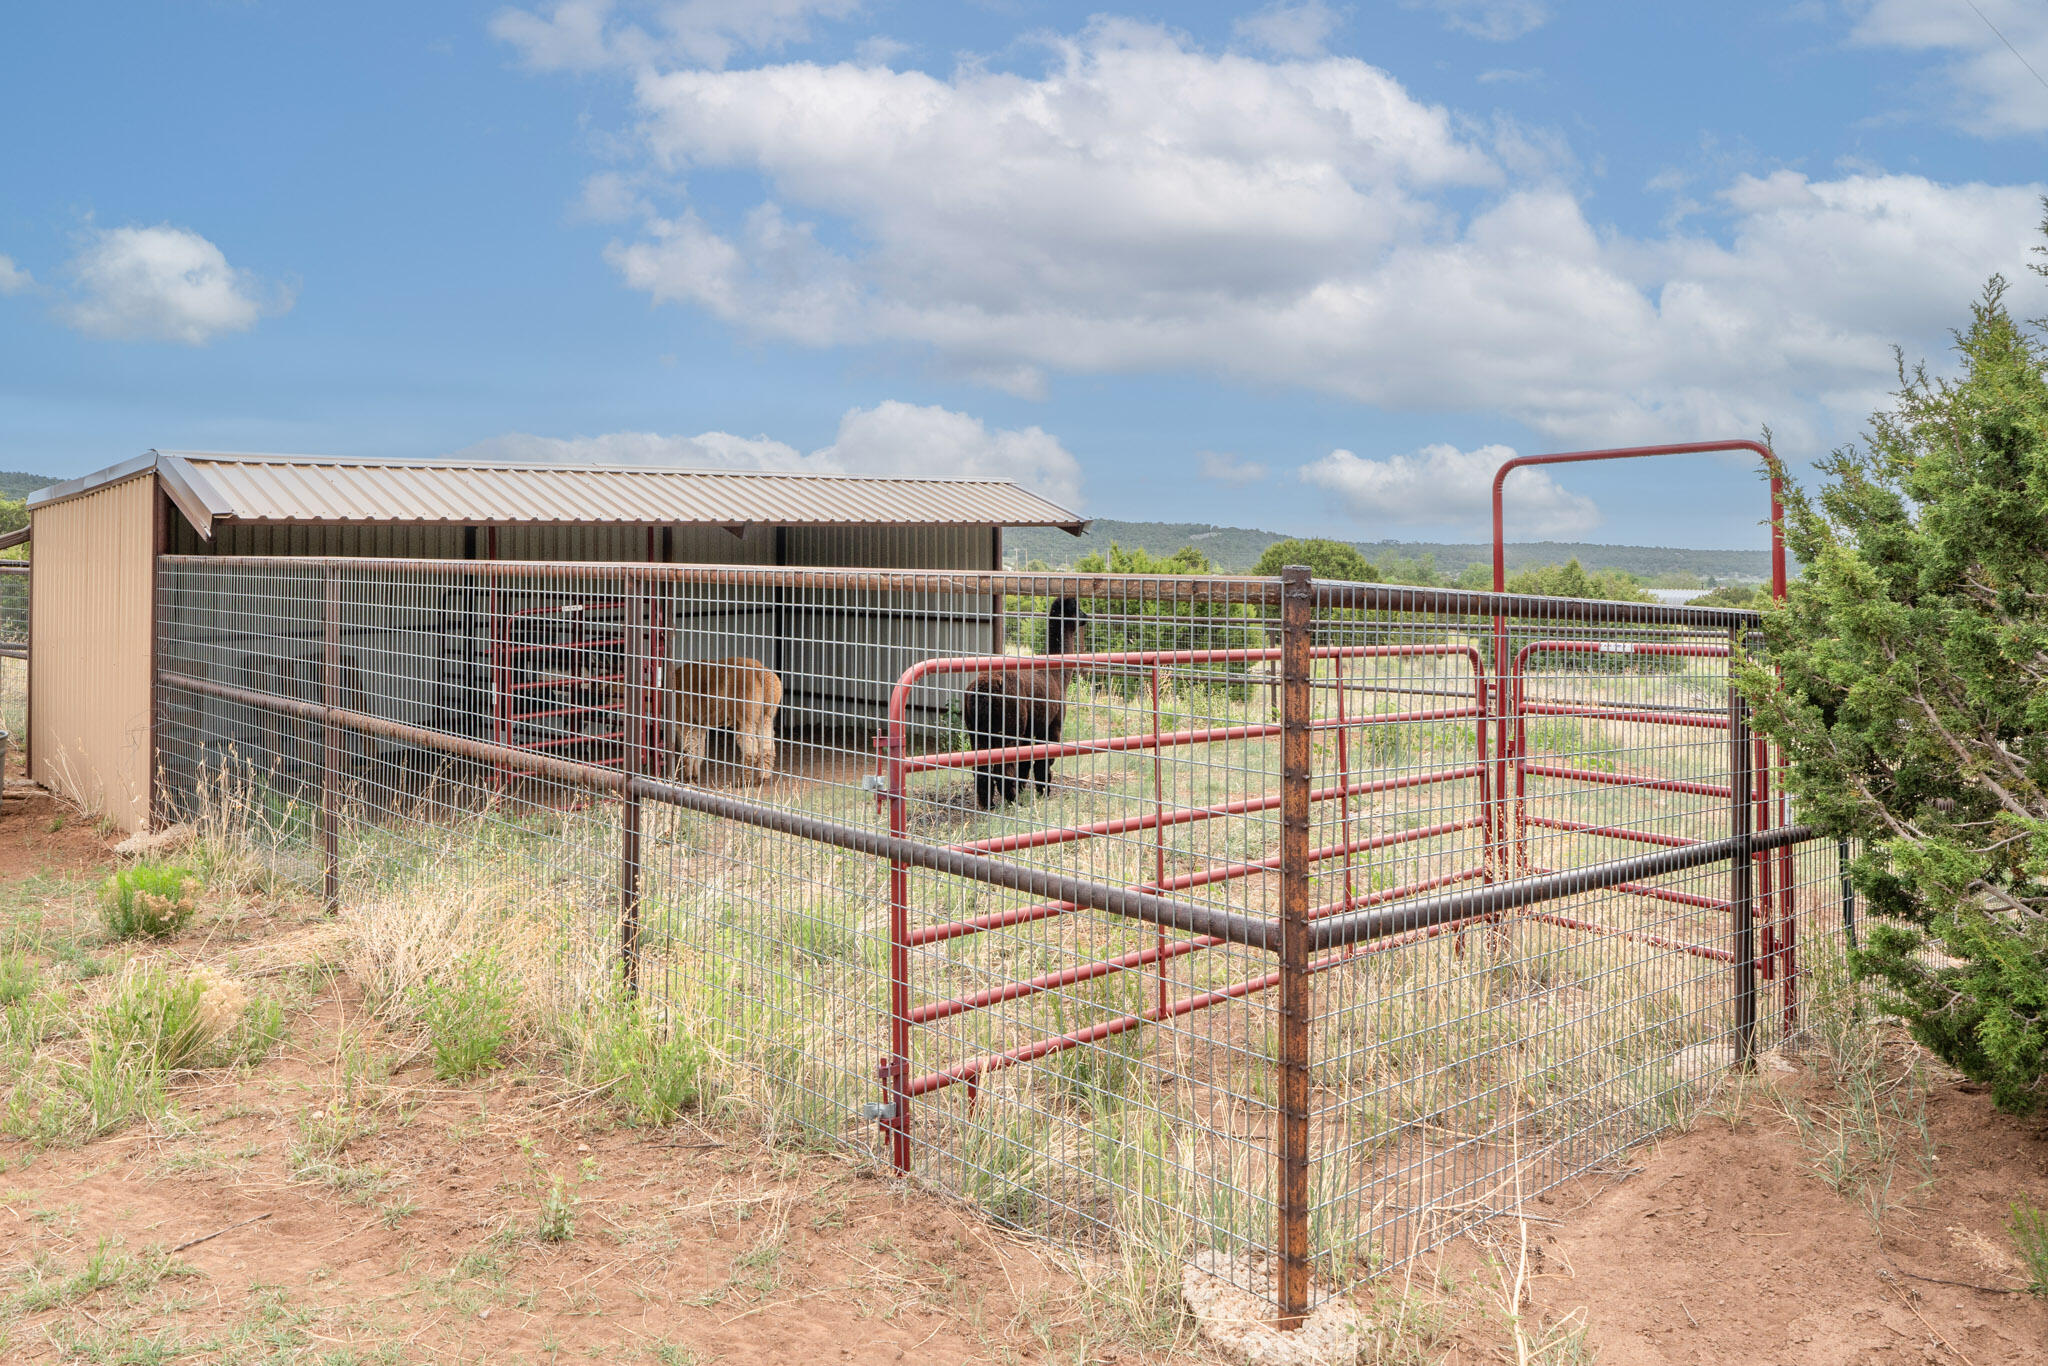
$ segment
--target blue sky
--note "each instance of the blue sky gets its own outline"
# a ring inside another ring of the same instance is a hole
[[[2043,280],[2026,272],[2048,168],[2048,12],[2040,0],[1885,0],[1698,6],[1471,0],[1146,6],[805,0],[315,6],[199,3],[14,7],[0,30],[0,466],[73,476],[153,446],[415,456],[449,453],[1015,476],[1096,516],[1210,521],[1352,537],[1484,538],[1485,483],[1507,453],[1775,432],[1796,465],[1851,437],[1889,385],[1892,344],[1936,360],[1986,274],[2011,276],[2023,314],[2048,313]],[[1760,544],[1761,489],[1741,462],[1708,459],[1515,478],[1510,534],[1720,547]]]

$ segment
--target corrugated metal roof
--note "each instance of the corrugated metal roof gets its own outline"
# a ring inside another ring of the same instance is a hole
[[[563,524],[600,523],[813,526],[966,524],[1082,528],[1086,520],[1006,480],[882,477],[623,466],[561,466],[507,462],[399,461],[304,456],[152,451],[156,470],[187,517],[264,523]],[[30,501],[38,507],[73,497],[151,467],[132,461],[42,492]]]

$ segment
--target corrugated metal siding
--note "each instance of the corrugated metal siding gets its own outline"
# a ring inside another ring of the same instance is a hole
[[[328,461],[315,457],[228,457],[190,452],[164,452],[187,463],[225,503],[224,515],[245,520],[300,522],[684,524],[759,525],[1065,525],[1079,521],[1076,515],[1006,481],[852,477],[730,471]]]
[[[709,526],[675,526],[671,531],[670,562],[685,564],[723,564],[774,565],[776,552],[776,529],[768,526],[750,526],[740,538],[721,527]]]
[[[894,679],[922,657],[992,651],[1000,639],[1000,599],[955,593],[824,594],[793,598],[782,612],[783,629],[777,632],[775,658],[793,713],[812,710],[873,719],[884,714]],[[986,526],[791,528],[784,533],[784,564],[799,566],[916,569],[995,569],[997,549],[993,528]],[[954,688],[943,682],[920,693],[940,707],[949,701]]]
[[[134,831],[146,825],[150,790],[151,629],[155,477],[144,475],[35,512],[33,522],[34,564],[32,611],[31,744],[35,778]]]
[[[996,569],[992,528],[987,524],[971,526],[792,528],[786,533],[785,563],[790,565],[865,568],[923,569]]]
[[[464,543],[463,527],[407,525],[240,525],[229,523],[218,526],[211,553],[227,555],[276,555],[369,558],[462,558]],[[177,537],[177,553],[208,553],[206,544],[180,519],[181,535]]]

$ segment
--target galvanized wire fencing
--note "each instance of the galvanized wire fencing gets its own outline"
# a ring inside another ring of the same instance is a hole
[[[754,1078],[773,1119],[854,1144],[1013,1223],[1079,1243],[1198,1263],[1296,1316],[1350,1273],[1388,1266],[1682,1121],[1729,1066],[1794,1033],[1839,968],[1843,913],[1832,847],[1801,842],[1727,683],[1744,614],[1270,579],[163,556],[159,576],[158,810],[237,823],[336,902],[487,921],[569,1010],[626,993]]]
[[[30,565],[25,561],[0,561],[0,725],[18,745],[27,733],[27,673],[29,653],[29,609]]]

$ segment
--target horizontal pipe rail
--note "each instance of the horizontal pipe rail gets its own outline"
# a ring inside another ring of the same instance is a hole
[[[1525,815],[1520,819],[1523,825],[1565,832],[1580,833],[1669,847],[1683,847],[1698,843],[1699,839],[1624,827],[1606,826],[1557,818]]]
[[[1098,836],[1115,835],[1231,815],[1250,814],[1279,807],[1281,798],[1275,794],[1204,807],[1182,808],[1134,817],[1115,818],[1082,826],[1060,827],[952,845],[963,852],[1006,852]],[[1452,781],[1479,776],[1486,766],[1476,764],[1386,779],[1369,780],[1314,790],[1310,801],[1315,802]]]
[[[1520,919],[1616,938],[1670,949],[1693,956],[1721,962],[1734,962],[1733,952],[1640,931],[1627,930],[1594,922],[1546,912],[1527,912]]]
[[[1080,908],[1067,901],[1055,901],[914,929],[907,941],[912,948],[972,934],[1052,918]],[[1368,849],[1432,838],[1485,825],[1484,816],[1428,827],[1390,833],[1311,851],[1310,861],[1325,861]],[[1156,891],[1182,891],[1278,869],[1281,856],[1277,853],[1262,859],[1217,865],[1174,877],[1161,884],[1132,884]]]
[[[1519,705],[1519,712],[1524,715],[1556,716],[1710,729],[1726,730],[1729,724],[1725,716],[1691,712],[1677,708],[1658,709],[1634,708],[1623,710],[1577,705],[1525,701]]]
[[[557,780],[662,803],[746,825],[1113,914],[1273,952],[1278,930],[1265,920],[990,859],[716,793],[627,774],[609,768],[444,733],[359,712],[261,693],[168,670],[158,671],[163,686],[270,710],[310,721],[329,721],[366,733]]]
[[[1358,912],[1319,920],[1312,929],[1314,947],[1319,950],[1361,943],[1442,921],[1504,912],[1535,904],[1613,888],[1621,884],[1727,861],[1741,854],[1791,846],[1817,838],[1812,826],[1788,824],[1741,838],[1729,837],[1688,847],[1609,861],[1569,871],[1502,882],[1370,912]]]
[[[1650,899],[1660,900],[1697,909],[1726,913],[1734,909],[1728,900],[1635,882],[1617,883],[1611,890],[1624,892]],[[1534,874],[1554,874],[1561,870],[1530,864],[1525,866]]]
[[[891,597],[909,594],[1072,596],[1163,603],[1201,602],[1274,608],[1280,605],[1280,580],[1245,576],[1168,576],[948,571],[897,571],[608,562],[581,563],[322,557],[163,555],[158,563],[173,569],[240,567],[314,580],[322,569],[363,576],[443,574],[472,582],[616,582],[629,571],[639,583],[732,588],[807,588],[836,592],[868,592]],[[1311,587],[1315,607],[1345,610],[1487,616],[1727,630],[1755,628],[1761,616],[1745,610],[1555,598],[1533,595],[1317,580]]]
[[[1578,780],[1592,783],[1732,799],[1732,789],[1728,786],[1658,778],[1647,775],[1620,773],[1553,765],[1519,764],[1519,771],[1531,776]]]
[[[1271,989],[1282,980],[1277,971],[1171,1002],[1164,1011],[1151,1010],[1138,1014],[1128,1015],[957,1064],[912,1079],[903,1090],[914,1098],[954,1084],[975,1082],[987,1072],[1034,1061],[1045,1056],[1094,1043],[1145,1024],[1154,1024]],[[1356,961],[1359,956],[1386,951],[1459,930],[1493,918],[1488,913],[1432,925],[1390,937],[1361,948],[1351,955],[1331,954],[1307,964],[1310,975]]]
[[[1172,748],[1222,742],[1270,738],[1279,734],[1282,727],[1275,722],[1160,733],[1149,732],[1088,741],[1043,742],[992,749],[923,754],[904,759],[903,768],[908,773],[1019,763],[1030,760]],[[1482,713],[1477,706],[1374,716],[1341,723],[1330,719],[1309,724],[1310,731],[1321,732],[1377,724],[1480,717]]]

